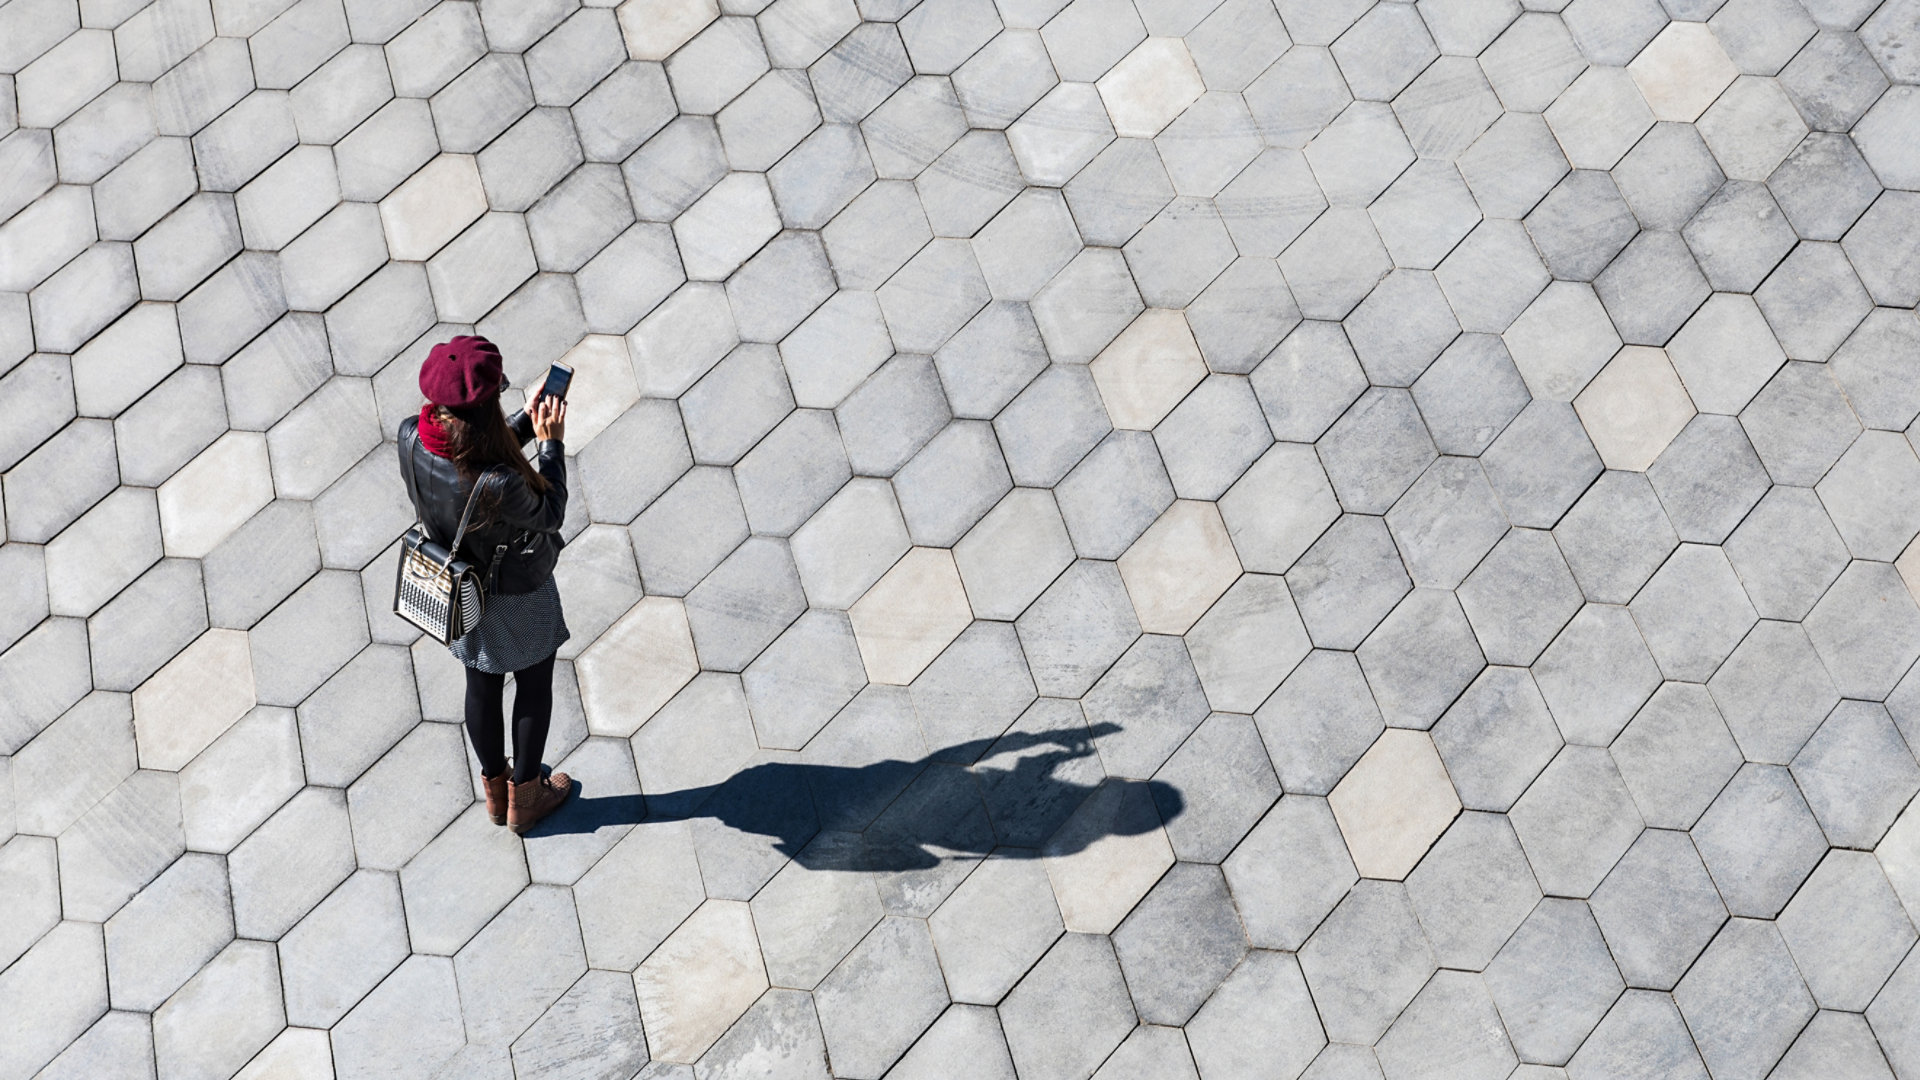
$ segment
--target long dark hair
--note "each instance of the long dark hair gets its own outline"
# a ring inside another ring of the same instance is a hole
[[[548,483],[532,466],[521,451],[519,441],[509,426],[496,398],[493,402],[457,410],[435,405],[433,416],[447,436],[448,453],[463,481],[471,485],[481,473],[494,466],[504,465],[516,472],[533,491],[539,493],[547,491]],[[483,520],[489,519],[498,505],[501,491],[491,484],[476,503],[476,516]]]

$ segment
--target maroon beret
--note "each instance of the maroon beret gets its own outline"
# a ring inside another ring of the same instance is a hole
[[[497,346],[482,336],[458,336],[449,341],[435,345],[421,368],[419,383],[422,393],[433,404],[455,409],[481,404],[493,400],[505,385],[501,354]]]

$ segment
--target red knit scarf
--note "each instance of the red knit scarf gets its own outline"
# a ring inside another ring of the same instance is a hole
[[[418,432],[422,445],[431,453],[442,458],[450,458],[450,442],[446,431],[435,416],[436,405],[429,403],[423,406],[419,415]]]

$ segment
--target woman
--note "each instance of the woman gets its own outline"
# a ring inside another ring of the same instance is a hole
[[[563,443],[566,403],[536,396],[510,418],[503,414],[498,397],[506,385],[499,348],[483,337],[461,336],[433,347],[418,378],[427,403],[399,426],[398,447],[402,476],[421,523],[436,542],[450,543],[474,485],[484,480],[459,557],[469,560],[488,583],[486,604],[479,624],[448,647],[466,667],[465,726],[479,762],[491,820],[521,834],[566,801],[574,786],[565,773],[542,774],[542,757],[551,715],[555,651],[569,637],[552,571],[564,541],[560,535],[567,498]],[[512,720],[512,769],[509,777],[502,703],[505,675],[516,675]],[[535,468],[520,448],[536,436],[539,441]]]

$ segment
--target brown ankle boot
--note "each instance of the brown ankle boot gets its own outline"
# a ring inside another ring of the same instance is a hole
[[[574,786],[567,774],[557,772],[523,783],[513,783],[509,787],[508,827],[517,834],[521,834],[562,805],[572,793]]]
[[[482,776],[488,815],[494,825],[507,825],[509,808],[509,773],[504,771],[497,776],[491,777]]]

